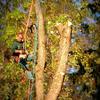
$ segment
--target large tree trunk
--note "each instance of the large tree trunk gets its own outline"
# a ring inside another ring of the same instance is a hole
[[[44,78],[43,79],[43,74],[45,63],[45,56],[46,58],[45,54],[46,56],[45,49],[45,34],[44,25],[44,21],[41,8],[40,5],[40,4],[39,0],[36,0],[35,3],[35,8],[36,14],[38,21],[38,54],[37,65],[35,69],[36,73],[36,100],[43,100],[44,98],[43,84]]]
[[[60,23],[57,27],[61,36],[59,46],[60,46],[59,51],[59,55],[58,59],[59,57],[58,61],[59,59],[58,64],[58,68],[53,79],[53,81],[51,85],[50,89],[45,99],[46,100],[57,100],[57,98],[61,89],[62,84],[66,69],[66,65],[68,58],[68,53],[70,45],[70,41],[71,27],[68,25],[71,23],[67,23],[67,25],[62,27],[62,23],[60,26]],[[61,32],[61,28],[63,28],[62,30]]]

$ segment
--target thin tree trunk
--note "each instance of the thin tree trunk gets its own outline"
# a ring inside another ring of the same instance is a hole
[[[63,28],[62,32],[59,26],[58,29],[60,33],[61,36],[59,46],[60,46],[59,51],[58,68],[53,79],[53,81],[50,87],[50,89],[45,99],[46,100],[57,100],[57,98],[61,89],[62,84],[66,69],[66,65],[68,58],[68,53],[70,45],[70,41],[71,27],[70,27],[68,23],[66,27],[61,27]]]
[[[24,35],[25,37],[25,51],[26,49],[26,35],[27,33],[30,20],[30,17],[32,12],[33,6],[33,0],[32,1],[30,7],[28,16],[25,29]]]
[[[35,71],[36,69],[36,100],[43,100],[44,98],[43,84],[44,78],[43,79],[43,74],[45,63],[45,57],[46,53],[45,52],[45,34],[44,25],[44,21],[41,8],[40,5],[40,4],[39,0],[36,0],[35,3],[35,8],[36,14],[38,21],[38,54],[37,65]]]

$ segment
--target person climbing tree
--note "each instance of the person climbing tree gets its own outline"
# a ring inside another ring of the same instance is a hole
[[[25,52],[24,45],[24,36],[22,32],[21,32],[16,35],[16,39],[15,39],[13,44],[12,47],[12,55],[14,59],[15,62],[20,64],[24,71],[24,73],[25,71],[28,77],[28,79],[33,79],[33,77],[31,71],[29,67],[29,63],[28,65],[27,62],[29,59],[29,54],[28,54],[26,50]],[[30,58],[30,61],[32,61],[32,58]]]

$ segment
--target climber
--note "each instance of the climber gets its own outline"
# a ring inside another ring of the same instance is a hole
[[[31,71],[29,67],[29,63],[28,65],[27,62],[30,56],[24,48],[24,37],[23,32],[22,34],[21,32],[16,35],[16,40],[14,40],[14,42],[12,46],[12,55],[14,59],[15,62],[20,64],[24,71],[24,73],[25,71],[29,79],[33,79]],[[32,57],[31,56],[30,61],[32,61]]]

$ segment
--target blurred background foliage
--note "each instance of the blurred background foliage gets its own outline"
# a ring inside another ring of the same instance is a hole
[[[40,0],[43,11],[45,21],[46,39],[46,47],[47,53],[46,66],[44,72],[45,80],[44,84],[45,88],[45,93],[47,93],[47,88],[50,84],[52,80],[52,78],[55,73],[57,66],[56,67],[58,59],[56,55],[60,55],[57,52],[59,48],[59,43],[60,35],[56,27],[59,23],[66,24],[67,20],[69,20],[73,23],[71,43],[69,54],[68,64],[66,64],[66,73],[60,94],[58,98],[58,100],[99,100],[100,86],[100,55],[99,57],[100,51],[100,38],[99,40],[100,34],[100,24],[99,26],[100,18],[100,4],[99,0]],[[9,57],[11,52],[10,49],[14,39],[17,32],[24,32],[27,19],[29,11],[31,0],[0,0],[0,99],[3,100],[20,100],[26,96],[26,92],[28,87],[28,81],[27,81],[23,83],[21,80],[24,76],[24,74],[19,65],[16,65],[11,58],[12,57]],[[31,33],[32,27],[30,27],[32,25],[36,23],[35,13],[34,8],[33,10],[30,21],[30,25],[27,33],[27,45],[26,45],[29,52],[33,52],[33,35],[35,35]]]

